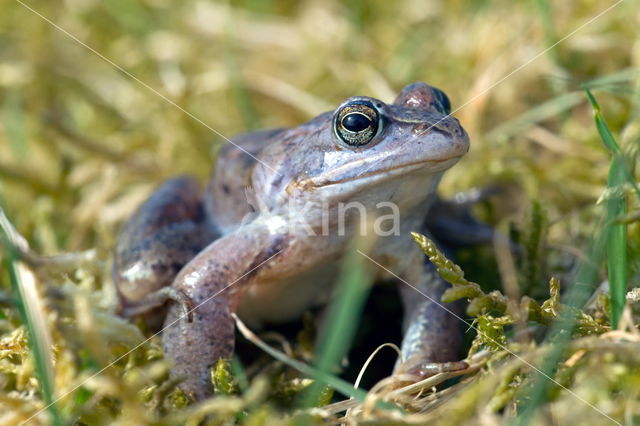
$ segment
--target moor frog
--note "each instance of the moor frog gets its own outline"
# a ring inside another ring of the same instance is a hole
[[[459,320],[419,292],[437,301],[446,287],[410,236],[410,231],[423,231],[441,176],[469,150],[469,137],[456,119],[450,116],[450,103],[444,92],[420,82],[405,87],[391,105],[370,97],[357,96],[347,99],[335,111],[325,113],[297,127],[242,135],[220,150],[208,188],[202,192],[193,178],[179,177],[164,183],[136,212],[121,232],[115,253],[114,276],[125,316],[139,314],[170,301],[162,338],[166,357],[173,363],[171,375],[186,378],[179,387],[198,400],[212,394],[210,368],[219,358],[230,358],[234,348],[234,312],[251,325],[291,320],[313,305],[328,301],[337,268],[350,240],[362,229],[350,222],[338,231],[338,205],[355,201],[370,213],[383,201],[397,206],[397,232],[379,238],[370,256],[420,291],[399,283],[405,309],[405,335],[402,346],[404,362],[395,369],[427,376],[431,364],[456,360],[460,342]],[[182,316],[186,307],[196,307],[190,315]],[[390,277],[381,267],[379,277]]]

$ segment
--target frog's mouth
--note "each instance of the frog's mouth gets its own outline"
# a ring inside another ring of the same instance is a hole
[[[398,165],[382,169],[376,169],[372,166],[364,171],[356,174],[352,173],[340,174],[341,169],[351,170],[362,169],[362,166],[358,166],[350,163],[332,171],[325,175],[321,175],[317,177],[303,180],[298,182],[297,186],[307,189],[320,188],[334,185],[338,185],[361,180],[386,180],[418,170],[426,168],[425,172],[435,174],[446,170],[455,164],[464,154],[461,154],[445,158],[422,160]]]

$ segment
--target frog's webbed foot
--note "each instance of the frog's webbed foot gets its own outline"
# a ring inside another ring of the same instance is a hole
[[[440,373],[461,371],[469,368],[469,364],[465,361],[434,362],[422,361],[417,356],[400,364],[394,373],[394,375],[407,375],[415,376],[418,381]]]
[[[186,317],[188,322],[193,322],[193,309],[194,305],[191,299],[182,290],[171,287],[164,287],[164,288],[146,295],[140,300],[133,303],[128,303],[122,306],[119,312],[122,317],[130,318],[147,313],[162,306],[168,301],[172,301],[178,304],[181,308],[183,317]]]

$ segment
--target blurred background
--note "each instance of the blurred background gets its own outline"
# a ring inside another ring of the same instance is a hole
[[[391,2],[375,1],[182,1],[69,0],[57,2],[25,2],[44,17],[11,0],[0,6],[0,91],[2,112],[0,134],[0,194],[16,224],[38,250],[46,253],[113,244],[114,229],[161,179],[186,171],[205,179],[223,139],[152,91],[156,91],[227,137],[257,129],[294,126],[336,106],[345,98],[359,93],[390,101],[405,84],[420,80],[445,90],[472,140],[471,153],[449,173],[442,188],[446,193],[505,180],[519,184],[523,197],[545,200],[556,217],[597,198],[605,181],[608,159],[591,124],[591,110],[577,86],[594,79],[608,79],[598,95],[611,126],[619,131],[632,114],[640,49],[637,31],[640,13],[634,1],[621,3],[530,63],[534,57],[614,3],[594,1],[453,1],[419,0]],[[117,70],[81,42],[140,79],[148,88]],[[77,40],[54,28],[53,22]],[[487,90],[516,69],[515,73]]]
[[[336,106],[351,95],[368,95],[390,102],[404,85],[421,80],[448,93],[456,116],[472,138],[470,153],[445,176],[441,189],[445,196],[473,188],[500,187],[502,196],[478,209],[478,215],[507,233],[512,227],[525,229],[533,203],[543,205],[548,225],[544,283],[550,274],[569,276],[596,226],[600,208],[596,203],[605,186],[610,159],[593,124],[593,111],[579,85],[589,84],[601,104],[603,113],[623,149],[633,152],[639,140],[640,7],[636,1],[592,0],[489,0],[321,1],[257,0],[235,1],[103,0],[9,0],[0,4],[0,202],[11,220],[38,253],[51,254],[95,248],[104,261],[108,261],[118,227],[164,178],[185,172],[198,176],[204,183],[223,140],[210,127],[227,137],[261,128],[294,126]],[[468,275],[500,289],[499,273],[475,268],[470,256]],[[33,383],[11,379],[4,389],[34,389]],[[2,332],[14,333],[17,324],[11,323]],[[638,251],[638,242],[630,240],[630,250]],[[3,279],[0,288],[7,293],[10,285]],[[524,287],[523,293],[534,294],[539,290]]]

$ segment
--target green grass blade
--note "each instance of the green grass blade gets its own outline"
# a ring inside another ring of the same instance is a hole
[[[627,224],[614,222],[619,217],[626,213],[626,200],[623,193],[608,200],[607,201],[607,217],[608,221],[607,230],[607,253],[608,275],[611,303],[611,324],[613,329],[617,328],[620,319],[625,305],[625,296],[627,289],[627,273],[628,267],[627,263],[628,259],[627,248]],[[618,187],[624,183],[625,179],[624,168],[613,157],[609,174],[609,187]]]
[[[260,115],[258,113],[246,85],[244,81],[243,70],[238,48],[235,41],[236,26],[231,19],[226,26],[226,35],[224,39],[224,61],[226,68],[232,95],[238,112],[242,118],[246,132],[262,128]]]
[[[628,268],[627,261],[627,224],[616,222],[616,219],[626,214],[626,199],[624,193],[621,189],[626,182],[630,182],[635,186],[635,181],[629,170],[625,165],[625,161],[621,150],[602,116],[600,107],[592,93],[588,89],[584,89],[594,109],[594,119],[602,142],[612,154],[607,185],[612,192],[606,202],[607,212],[607,224],[606,228],[608,276],[611,300],[611,322],[612,328],[616,328],[621,317],[625,302],[625,296],[627,289],[627,272]]]
[[[2,110],[2,120],[9,145],[16,156],[20,160],[25,161],[27,157],[28,149],[27,135],[26,134],[22,95],[18,90],[8,92],[3,103]]]
[[[44,403],[46,404],[54,425],[61,425],[66,424],[55,403],[53,356],[51,349],[51,341],[43,314],[43,308],[36,289],[36,280],[34,274],[25,267],[18,257],[16,250],[17,245],[26,243],[16,232],[0,206],[0,224],[2,245],[4,250],[4,256],[16,302],[22,321],[26,325],[29,335],[29,341],[34,361],[35,369]]]
[[[319,352],[315,367],[324,374],[329,374],[338,367],[341,359],[348,353],[359,322],[364,303],[369,292],[372,277],[365,258],[355,250],[349,250],[349,254],[345,257],[337,284],[338,291],[328,309],[327,322],[324,329],[325,333],[321,336],[318,347]],[[308,407],[316,400],[321,389],[318,383],[310,387],[303,404]]]
[[[535,0],[535,4],[538,11],[543,28],[546,47],[552,46],[557,43],[557,37],[554,24],[553,13],[553,9],[550,0]],[[548,52],[556,63],[558,60],[558,50],[553,49]]]
[[[591,92],[588,88],[584,88],[588,98],[594,110],[594,118],[599,135],[604,145],[612,153],[612,167],[614,166],[613,161],[615,161],[615,167],[622,169],[624,180],[622,180],[620,184],[627,182],[633,189],[638,199],[640,199],[640,190],[630,169],[626,163],[622,152],[611,132],[602,115],[600,106]]]
[[[528,425],[547,398],[550,387],[555,386],[547,377],[554,377],[556,370],[569,343],[577,322],[576,311],[567,310],[559,320],[553,324],[545,340],[552,345],[550,351],[545,356],[539,367],[542,374],[538,374],[532,385],[531,390],[525,394],[519,407],[519,413],[514,423],[520,426]],[[598,226],[594,241],[588,252],[587,258],[580,263],[575,281],[564,297],[564,301],[569,307],[583,307],[595,289],[598,279],[598,269],[605,251],[605,241],[606,234]]]
[[[574,283],[565,296],[566,303],[571,307],[581,308],[590,296],[597,282],[597,269],[604,255],[607,257],[611,302],[611,315],[613,328],[617,325],[625,303],[627,262],[626,226],[614,221],[626,211],[626,201],[622,193],[610,197],[607,201],[606,217],[604,229],[597,233],[587,259],[581,263]],[[622,153],[601,114],[599,105],[590,91],[585,88],[589,100],[593,106],[596,126],[603,143],[612,154],[612,158],[607,186],[611,189],[633,180],[629,170],[624,163]],[[553,342],[552,349],[541,364],[540,369],[546,376],[553,377],[570,339],[576,324],[576,316],[568,313],[550,329],[546,342]],[[528,424],[545,400],[552,383],[541,374],[534,382],[531,391],[523,398],[516,424],[521,425]]]
[[[293,359],[274,349],[253,335],[253,334],[236,316],[236,324],[241,333],[251,337],[251,342],[280,362],[291,367],[323,384],[330,386],[342,394],[348,397],[352,397],[360,401],[364,401],[367,393],[359,389],[355,389],[352,384],[333,375],[326,373],[297,360]]]
[[[545,102],[531,108],[522,114],[491,129],[485,136],[486,140],[505,140],[515,135],[522,133],[534,125],[548,119],[564,113],[584,101],[581,92],[570,92],[555,97]]]
[[[534,125],[565,113],[581,103],[584,99],[584,94],[580,91],[572,91],[572,92],[560,94],[540,104],[536,105],[510,120],[502,122],[498,125],[487,132],[485,136],[485,140],[506,140],[511,137],[521,134]],[[595,88],[604,89],[611,91],[617,86],[627,87],[638,75],[638,70],[634,68],[629,68],[616,73],[593,79],[583,84],[581,88]]]

